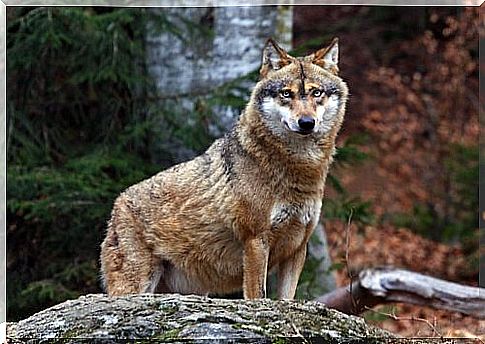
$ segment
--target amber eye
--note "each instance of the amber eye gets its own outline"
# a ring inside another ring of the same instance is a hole
[[[322,95],[322,91],[317,89],[312,92],[312,93],[314,97],[320,97]]]
[[[282,97],[287,98],[291,98],[292,94],[293,93],[289,90],[282,90],[280,93]]]

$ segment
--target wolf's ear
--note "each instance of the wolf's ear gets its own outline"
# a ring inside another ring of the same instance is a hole
[[[269,71],[273,70],[277,70],[291,63],[293,58],[273,40],[269,38],[263,50],[262,65],[260,71],[261,77],[265,77]]]
[[[322,67],[326,69],[335,74],[337,74],[339,70],[338,67],[338,57],[339,53],[338,44],[338,38],[334,38],[331,44],[328,46],[319,50],[311,55],[313,63]]]

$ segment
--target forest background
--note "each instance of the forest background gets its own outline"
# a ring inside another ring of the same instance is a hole
[[[84,294],[102,292],[99,277],[99,249],[114,198],[125,188],[181,160],[181,156],[193,156],[205,150],[221,131],[214,130],[214,106],[229,106],[242,110],[248,95],[247,88],[240,85],[257,81],[257,70],[216,89],[210,96],[196,97],[194,111],[180,113],[175,105],[177,100],[160,97],[147,66],[147,29],[154,34],[169,32],[188,45],[195,40],[211,40],[210,11],[204,21],[175,20],[168,12],[129,8],[18,8],[7,9],[7,316],[9,321],[18,320],[54,304]],[[354,276],[361,268],[387,264],[410,269],[464,284],[478,285],[479,96],[478,38],[484,27],[479,8],[418,8],[343,6],[297,7],[293,9],[293,54],[303,54],[319,48],[336,36],[340,38],[340,73],[349,84],[351,96],[344,127],[338,139],[338,151],[326,192],[323,216],[333,262],[330,273],[335,274],[339,285],[348,284],[349,265]],[[463,328],[476,333],[485,332],[477,320],[457,314],[404,305],[380,307],[381,313],[369,312],[364,316],[370,321],[404,335],[423,335],[430,331],[422,324],[389,320],[383,313],[409,314],[436,321],[444,335]],[[301,281],[313,279],[313,264],[308,261]],[[345,238],[349,221],[352,241],[347,262]],[[264,40],[253,44],[263,46]]]

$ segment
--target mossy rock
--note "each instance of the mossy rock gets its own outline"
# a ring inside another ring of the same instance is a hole
[[[10,323],[7,327],[7,336],[13,342],[17,341],[41,343],[61,339],[63,343],[78,343],[83,341],[109,343],[121,339],[129,339],[140,344],[144,341],[167,342],[211,342],[215,341],[236,343],[240,342],[281,343],[295,340],[301,342],[307,339],[330,343],[342,343],[362,339],[366,342],[389,343],[395,338],[392,334],[366,324],[362,318],[344,314],[326,307],[321,303],[309,301],[277,301],[266,299],[253,301],[218,299],[190,295],[166,294],[157,295],[149,294],[117,297],[95,294],[68,301],[45,310],[17,323]]]

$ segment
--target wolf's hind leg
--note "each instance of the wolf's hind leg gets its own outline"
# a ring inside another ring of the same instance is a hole
[[[101,267],[105,289],[110,296],[138,293],[153,293],[160,279],[162,273],[163,273],[159,258],[155,257],[142,236],[143,229],[134,217],[132,212],[126,204],[124,200],[119,198],[115,203],[113,210],[106,237],[101,247]]]

